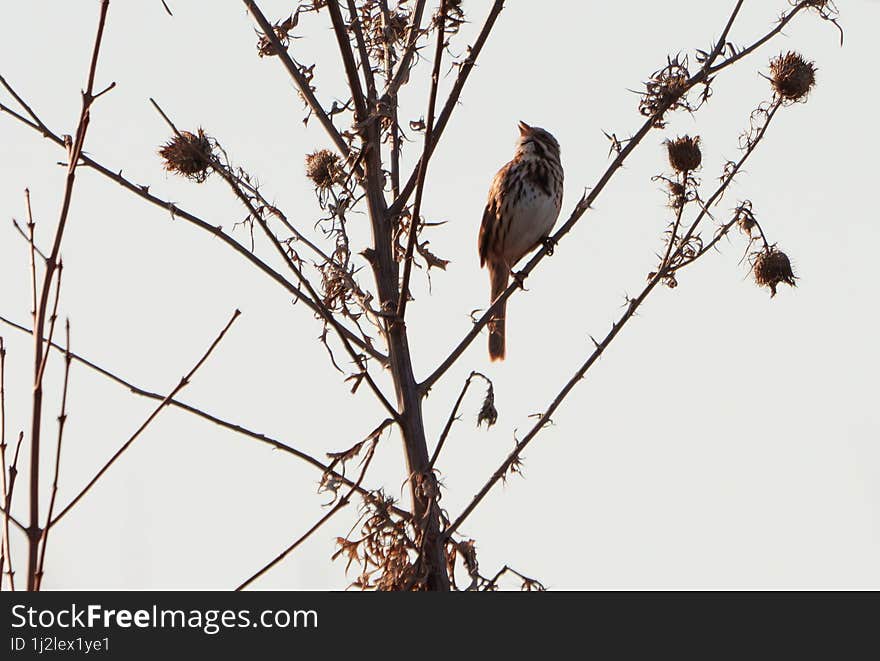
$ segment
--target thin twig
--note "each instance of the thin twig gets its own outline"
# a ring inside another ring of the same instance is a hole
[[[350,26],[354,33],[365,81],[367,86],[368,100],[371,106],[375,103],[376,97],[376,88],[374,75],[371,62],[368,54],[364,37],[354,0],[347,0],[350,20]]]
[[[35,590],[37,586],[38,547],[41,536],[39,517],[40,485],[40,447],[42,426],[43,390],[42,378],[45,365],[43,353],[43,333],[54,272],[60,266],[59,255],[70,209],[79,158],[82,152],[89,123],[91,106],[98,95],[93,94],[98,60],[110,0],[102,0],[99,14],[97,30],[89,67],[86,87],[82,95],[82,105],[75,136],[68,146],[69,160],[61,209],[51,250],[48,257],[40,294],[34,313],[34,380],[32,406],[30,448],[30,512],[28,538],[28,590]]]
[[[363,481],[374,454],[378,440],[378,436],[372,439],[368,452],[363,461],[363,467],[355,484],[336,504],[302,535],[280,553],[272,560],[257,571],[237,587],[235,591],[242,591],[260,577],[266,573],[279,563],[305,541],[343,508],[348,505],[351,497]]]
[[[421,22],[426,4],[426,0],[418,0],[415,8],[412,14],[412,19],[407,32],[407,44],[394,77],[385,91],[385,95],[392,98],[396,97],[399,90],[409,78],[411,64],[417,50],[418,41],[421,35]]]
[[[280,440],[232,422],[222,419],[196,407],[176,399],[170,399],[168,404],[228,430],[250,438],[305,461],[326,475],[349,486],[355,483],[332,469],[329,465],[302,451]],[[86,358],[71,351],[71,356],[74,361],[126,388],[133,394],[157,401],[164,401],[166,396],[141,387]],[[0,321],[10,327],[27,334],[33,333],[30,328],[1,316]],[[408,520],[411,516],[409,512],[398,507],[393,507],[395,513]],[[369,490],[363,489],[358,492],[368,499],[372,496]],[[53,343],[50,348],[63,353],[65,348]]]
[[[434,64],[432,74],[423,151],[422,156],[419,161],[419,169],[414,206],[410,221],[408,241],[404,261],[404,271],[396,318],[403,323],[407,304],[409,298],[409,288],[415,247],[418,236],[422,199],[430,155],[429,148],[433,141],[433,131],[442,57],[445,44],[445,33],[447,0],[441,0],[438,21]]]
[[[91,489],[106,472],[137,439],[167,405],[171,402],[178,392],[188,385],[193,376],[208,358],[223,338],[240,314],[240,310],[236,309],[225,326],[193,368],[186,374],[130,437],[113,455],[79,493],[60,511],[58,515],[47,524],[47,529],[55,526]]]
[[[459,72],[444,106],[438,117],[433,130],[432,142],[426,146],[428,158],[433,153],[457,105],[466,82],[493,28],[497,18],[504,6],[504,0],[495,0],[478,37],[473,46],[469,49],[467,58],[462,62]],[[402,211],[416,186],[421,165],[418,163],[401,191],[389,208],[389,212],[392,217]]]
[[[254,0],[243,0],[245,5],[258,24],[261,30],[269,40],[273,47],[273,53],[280,59],[305,100],[339,150],[348,159],[350,155],[350,148],[316,97],[308,81],[300,69],[280,42],[273,28]]]
[[[0,562],[0,589],[2,589],[2,576],[5,562],[9,566],[10,590],[14,591],[13,567],[9,539],[9,523],[10,519],[9,506],[9,495],[7,479],[6,448],[7,448],[6,437],[5,388],[5,366],[6,350],[3,337],[0,335],[0,471],[2,471],[2,478],[0,482],[2,489],[3,516],[2,541],[2,562]]]
[[[4,524],[4,544],[8,544],[8,523],[12,522],[23,534],[28,535],[28,528],[11,515],[11,507],[16,479],[18,473],[17,466],[21,448],[24,437],[24,433],[20,432],[18,438],[12,462],[9,466],[8,471],[8,487],[5,491],[4,498],[4,506],[2,509]],[[14,591],[14,568],[12,564],[11,550],[7,549],[5,555],[8,567],[7,573],[9,577],[11,590]],[[4,467],[4,483],[6,480],[6,471]],[[5,454],[5,442],[4,444],[4,456]]]
[[[458,418],[458,411],[474,377],[479,374],[473,370],[466,380],[443,429],[429,463],[429,470],[433,469],[442,449],[453,424]]]
[[[344,69],[348,82],[355,108],[355,123],[358,124],[367,120],[369,114],[366,101],[360,81],[357,67],[346,27],[337,1],[327,2],[328,9],[342,59]]]
[[[398,101],[397,97],[386,94],[384,98],[387,105],[387,109],[390,113],[391,165],[391,175],[392,193],[395,199],[400,193],[400,157]],[[393,63],[396,59],[396,53],[391,40],[385,39],[383,45],[384,49],[385,77],[386,85],[391,82]],[[390,22],[390,14],[387,0],[380,0],[380,6],[383,18],[383,28],[388,30]]]
[[[18,233],[26,242],[30,241],[28,234],[25,231],[13,217],[12,222],[14,228]],[[35,253],[41,257],[44,261],[48,258],[45,255],[38,247],[34,246]]]
[[[672,227],[671,234],[666,249],[665,254],[660,263],[658,271],[663,273],[669,262],[670,255],[676,243],[677,234],[680,226],[683,214],[687,201],[687,187],[689,179],[689,171],[686,170],[681,173],[681,182],[680,182],[682,193],[681,198],[677,204],[676,216]]]
[[[50,528],[50,524],[52,520],[58,489],[58,484],[60,469],[63,434],[67,419],[67,402],[70,366],[72,360],[70,350],[70,323],[68,318],[65,325],[66,340],[65,345],[64,370],[61,405],[60,413],[58,417],[58,431],[56,449],[54,473],[51,495],[42,536],[40,555],[37,572],[37,581],[36,590],[40,589],[44,572],[44,564]],[[51,343],[51,336],[49,342]]]

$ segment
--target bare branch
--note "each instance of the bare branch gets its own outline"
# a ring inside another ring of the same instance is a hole
[[[46,517],[46,523],[43,529],[42,535],[40,555],[37,572],[36,590],[40,589],[44,573],[44,564],[49,535],[57,494],[60,469],[62,442],[67,416],[67,400],[71,360],[70,345],[70,324],[68,319],[65,327],[66,335],[64,365],[64,373],[62,391],[61,408],[58,420],[58,430],[53,481],[49,505]],[[51,344],[51,335],[47,343]]]
[[[404,272],[397,312],[397,318],[401,321],[405,319],[406,306],[409,298],[409,288],[415,247],[418,235],[421,209],[421,205],[430,154],[429,147],[432,143],[436,104],[443,50],[445,45],[445,33],[447,0],[441,0],[437,30],[437,37],[429,98],[423,153],[419,161],[419,167],[415,201],[410,223],[408,240],[404,262]]]
[[[196,407],[176,399],[170,399],[168,404],[228,430],[247,437],[303,460],[331,478],[350,486],[355,483],[336,471],[331,467],[312,456],[280,440],[232,422],[220,418]],[[136,395],[158,401],[165,401],[165,395],[150,391],[137,385],[88,359],[74,352],[70,352],[71,358],[78,363],[124,387]],[[10,327],[27,334],[32,334],[32,329],[0,316],[0,321]],[[411,517],[410,513],[398,507],[393,507],[394,512],[407,520]],[[66,349],[53,342],[50,347],[57,351],[66,353]],[[368,500],[372,493],[367,490],[357,491]]]
[[[280,42],[273,28],[254,0],[243,0],[245,5],[263,32],[272,44],[275,53],[280,59],[302,95],[338,149],[347,158],[351,155],[349,146],[315,96],[309,83],[297,65]]]
[[[378,435],[372,439],[365,458],[362,463],[363,466],[357,481],[345,495],[338,500],[336,504],[302,535],[274,558],[237,587],[236,591],[243,590],[279,563],[305,541],[350,502],[350,498],[361,485],[374,455],[375,448],[378,442]]]
[[[504,5],[504,0],[495,0],[478,37],[474,44],[469,50],[469,54],[462,64],[452,89],[434,127],[432,142],[428,144],[426,153],[429,158],[436,147],[457,104],[466,82],[487,39]],[[421,161],[416,166],[405,186],[389,208],[389,212],[392,217],[402,211],[417,184],[418,176],[421,166]]]
[[[61,511],[58,515],[47,524],[47,528],[53,527],[85,496],[106,472],[137,439],[141,434],[184,387],[188,385],[194,375],[215,349],[239,315],[240,311],[236,309],[228,322],[197,363],[180,381],[160,403],[148,417],[131,436],[113,455],[87,484]]]
[[[42,424],[42,408],[43,392],[42,381],[45,364],[43,353],[43,331],[46,319],[47,305],[56,268],[60,268],[59,255],[71,203],[79,158],[82,152],[88,127],[92,103],[97,97],[93,94],[97,65],[110,0],[101,0],[97,31],[88,72],[86,88],[82,95],[82,106],[75,136],[68,147],[69,160],[61,209],[51,251],[48,256],[39,299],[34,311],[34,383],[32,405],[30,449],[30,515],[28,537],[28,590],[34,590],[37,586],[37,576],[38,550],[41,531],[39,527],[40,473],[40,447]]]

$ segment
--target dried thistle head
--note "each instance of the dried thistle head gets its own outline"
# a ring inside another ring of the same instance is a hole
[[[767,287],[771,290],[771,297],[776,296],[776,286],[781,283],[796,287],[796,277],[793,273],[789,257],[773,245],[759,252],[754,259],[752,267],[754,278],[757,285]]]
[[[305,160],[307,177],[313,181],[318,189],[326,190],[338,181],[341,171],[339,163],[340,159],[338,155],[327,149],[322,149],[307,155]]]
[[[806,60],[800,54],[790,51],[783,55],[779,55],[770,62],[770,81],[778,97],[787,101],[803,101],[814,85],[816,69],[814,63]]]
[[[673,140],[666,140],[664,144],[667,146],[669,162],[672,168],[679,173],[694,171],[700,167],[702,158],[700,147],[700,137],[692,137],[688,135],[684,135]]]
[[[639,108],[640,113],[646,117],[654,117],[653,125],[657,128],[663,128],[665,124],[664,118],[665,112],[682,108],[689,110],[695,109],[687,102],[688,81],[690,77],[686,59],[680,62],[677,57],[668,59],[667,66],[653,74],[650,80],[645,83],[645,91],[641,93]]]
[[[210,172],[214,158],[212,141],[200,127],[195,134],[185,131],[181,132],[159,149],[159,154],[165,161],[164,167],[167,171],[179,174],[199,183],[204,182]]]

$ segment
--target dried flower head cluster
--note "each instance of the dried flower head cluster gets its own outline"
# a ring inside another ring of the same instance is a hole
[[[333,184],[338,182],[341,172],[340,161],[340,157],[331,151],[326,149],[322,149],[307,155],[305,161],[306,168],[305,169],[307,177],[312,180],[318,189],[326,190],[330,188]]]
[[[362,511],[362,526],[356,539],[337,537],[338,550],[333,554],[333,560],[345,554],[347,558],[346,572],[355,564],[360,566],[360,574],[352,585],[363,590],[396,591],[424,589],[424,581],[420,579],[416,564],[412,559],[417,547],[407,534],[408,524],[392,512],[393,500],[380,492],[372,495]]]
[[[814,63],[806,60],[798,53],[790,51],[773,59],[770,64],[770,80],[777,96],[786,101],[796,102],[804,100],[814,85],[816,69]]]
[[[666,140],[664,144],[666,145],[668,152],[669,163],[676,172],[682,173],[694,171],[700,167],[702,158],[700,147],[700,137],[692,137],[688,135],[684,135],[673,140]]]
[[[753,261],[752,268],[755,281],[758,286],[767,287],[771,290],[771,297],[776,295],[778,285],[782,283],[792,286],[796,285],[796,277],[793,272],[789,257],[773,245],[758,252]]]
[[[664,116],[667,111],[681,108],[693,110],[687,100],[688,82],[690,78],[686,60],[682,61],[677,58],[669,58],[666,66],[652,74],[651,79],[645,83],[645,91],[641,93],[639,108],[640,113],[646,117],[654,117],[654,126],[662,129],[665,125]]]
[[[167,171],[177,173],[198,183],[203,183],[209,174],[214,161],[213,144],[210,138],[206,136],[200,127],[195,134],[185,131],[181,132],[160,148],[159,155],[165,160],[164,167]]]

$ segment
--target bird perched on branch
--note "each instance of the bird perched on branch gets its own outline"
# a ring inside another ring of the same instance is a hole
[[[490,279],[490,303],[494,302],[507,288],[513,266],[528,253],[548,238],[560,212],[563,192],[563,169],[561,165],[559,143],[548,131],[519,121],[520,137],[514,157],[496,173],[491,186],[479,233],[478,247],[481,265],[488,268]],[[492,360],[503,360],[505,356],[506,301],[493,316],[489,324],[489,355]]]

